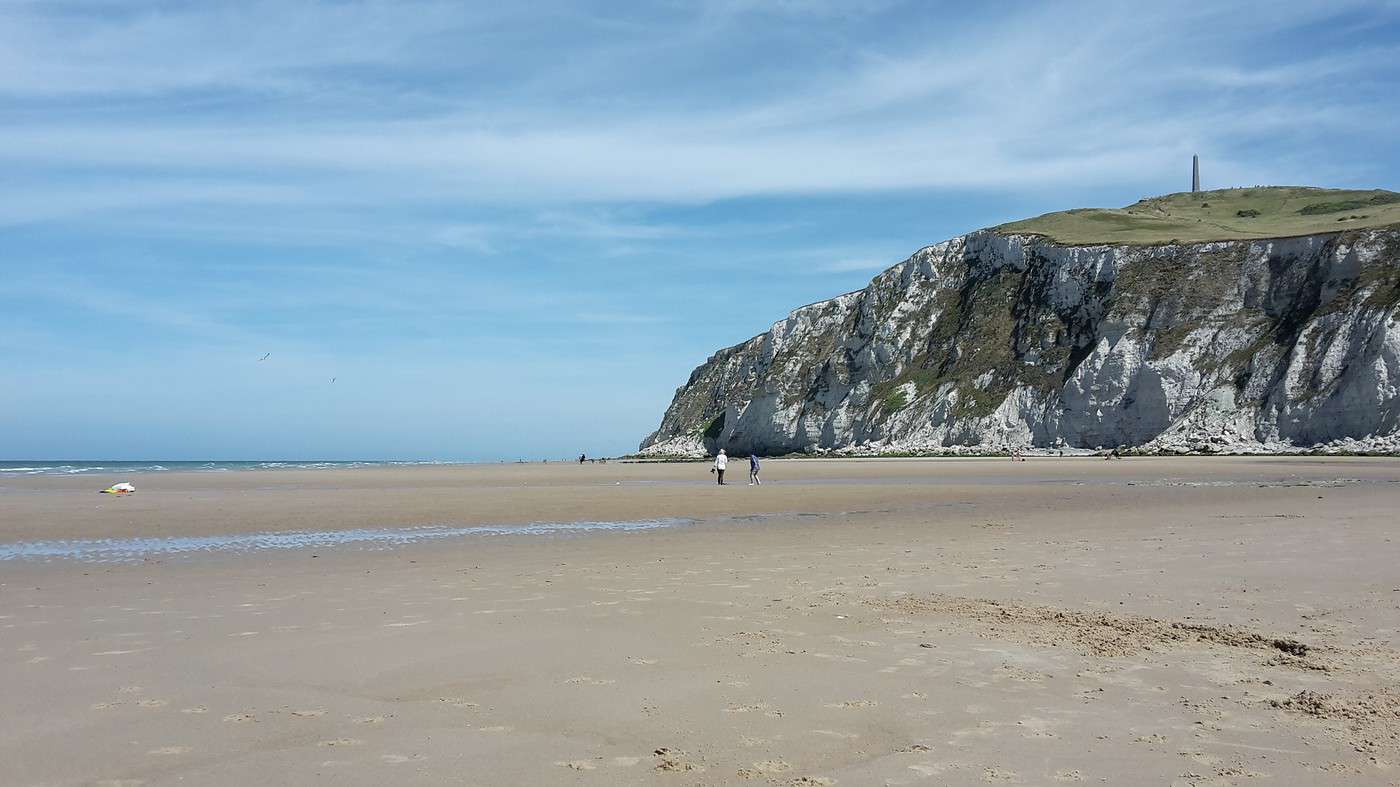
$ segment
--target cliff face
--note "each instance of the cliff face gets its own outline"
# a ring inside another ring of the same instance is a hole
[[[926,248],[877,276],[865,289],[798,309],[763,334],[712,355],[678,390],[657,431],[642,441],[642,453],[691,455],[718,450],[779,454],[799,451],[960,453],[1032,448],[1136,446],[1151,451],[1280,451],[1326,444],[1356,450],[1400,450],[1400,228],[1379,228],[1285,238],[1149,245],[1064,245],[1036,235],[982,230]]]

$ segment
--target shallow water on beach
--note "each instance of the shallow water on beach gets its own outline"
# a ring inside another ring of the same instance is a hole
[[[653,530],[692,524],[698,520],[686,518],[659,518],[627,521],[589,521],[455,527],[441,525],[395,528],[269,532],[191,537],[87,539],[36,541],[0,544],[0,561],[33,561],[72,560],[97,563],[133,562],[150,557],[204,553],[279,550],[350,545],[389,547],[443,539],[478,536],[541,536],[577,534],[591,532],[619,532]]]
[[[20,460],[16,461],[0,461],[0,477],[36,475],[78,475],[100,473],[204,472],[225,472],[255,470],[299,470],[458,464],[454,462],[438,461],[322,461],[318,460],[218,461],[208,460],[174,461],[40,460]]]

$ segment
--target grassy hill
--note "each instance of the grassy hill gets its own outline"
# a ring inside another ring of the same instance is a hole
[[[1044,235],[1060,243],[1075,245],[1114,244],[1150,244],[1295,236],[1339,231],[1346,229],[1400,225],[1400,193],[1383,190],[1342,190],[1305,187],[1259,187],[1173,194],[1150,198],[1120,209],[1073,209],[1000,225],[994,229],[1001,232]]]

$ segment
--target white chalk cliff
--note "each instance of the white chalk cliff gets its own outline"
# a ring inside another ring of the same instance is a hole
[[[1018,448],[1059,450],[1128,446],[1151,452],[1274,452],[1312,449],[1397,452],[1400,444],[1400,230],[1393,226],[1282,238],[1148,245],[1067,245],[1039,236],[984,229],[925,248],[875,277],[865,289],[797,309],[762,335],[715,353],[678,390],[659,427],[640,446],[645,455],[698,455],[726,447],[733,453],[986,453]]]

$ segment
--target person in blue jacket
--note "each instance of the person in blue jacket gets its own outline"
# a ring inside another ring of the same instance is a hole
[[[761,485],[761,481],[759,477],[760,468],[760,464],[755,454],[751,453],[750,458],[750,476],[749,485]]]

